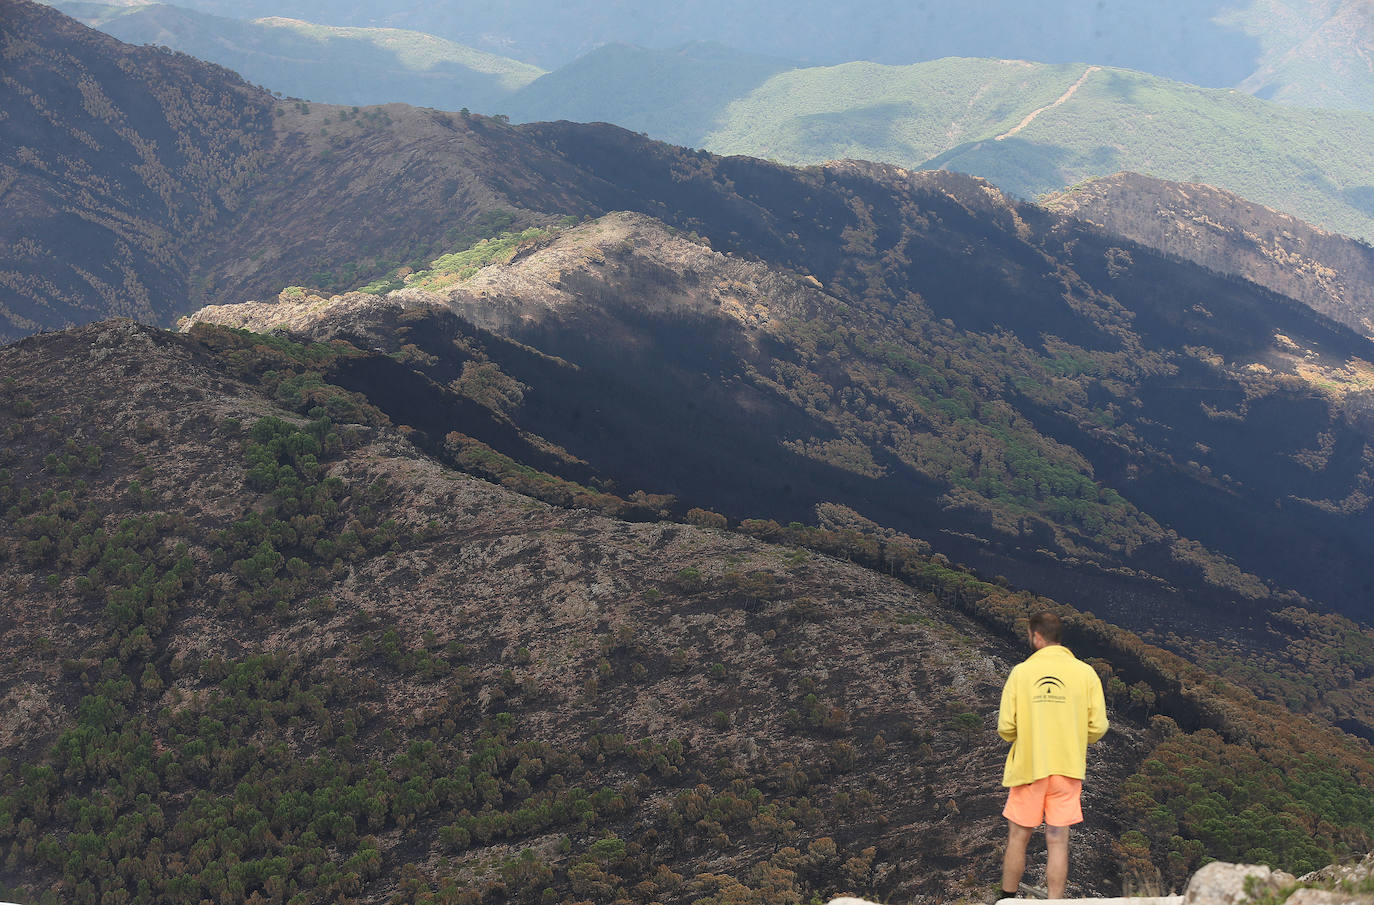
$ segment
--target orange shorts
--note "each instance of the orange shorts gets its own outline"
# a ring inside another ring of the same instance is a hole
[[[1052,775],[1031,783],[1009,788],[1007,802],[1002,815],[1019,826],[1035,829],[1043,822],[1049,825],[1062,827],[1082,822],[1081,798],[1082,780],[1058,775]]]

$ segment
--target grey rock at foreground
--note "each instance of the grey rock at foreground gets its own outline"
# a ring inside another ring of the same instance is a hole
[[[1323,887],[1347,887],[1347,889],[1299,888],[1283,899],[1285,905],[1374,905],[1374,892],[1353,892],[1348,890],[1349,885],[1365,883],[1374,873],[1374,852],[1354,864],[1334,864],[1297,878],[1289,874],[1260,865],[1242,865],[1217,862],[1206,865],[1197,871],[1190,880],[1184,898],[1184,905],[1238,905],[1273,892],[1281,896],[1284,892],[1306,884]]]
[[[1152,897],[1085,898],[1056,900],[1075,905],[1241,905],[1268,894],[1280,894],[1302,883],[1333,885],[1365,883],[1374,875],[1374,852],[1357,864],[1333,865],[1297,878],[1290,874],[1264,866],[1215,862],[1201,868],[1191,877],[1184,895]],[[1284,905],[1374,905],[1374,892],[1353,892],[1337,889],[1299,888],[1283,900]],[[875,905],[865,899],[842,897],[831,900],[827,905]],[[1013,898],[1003,898],[997,904],[1046,900]]]
[[[1055,901],[1075,903],[1073,905],[1181,905],[1185,898],[1180,895],[1154,897],[1120,897],[1064,899]],[[1006,898],[998,900],[998,905],[1002,903],[1033,902],[1041,902],[1048,901],[1043,899]]]
[[[1182,905],[1184,897],[1179,895],[1154,897],[1120,897],[1064,899],[1055,901],[1075,903],[1073,905]],[[1007,898],[998,900],[998,903],[1037,902],[1048,901],[1041,899]]]
[[[1333,864],[1298,878],[1300,883],[1308,883],[1326,886],[1361,883],[1370,879],[1374,874],[1374,852],[1370,852],[1360,862],[1353,864]]]
[[[1336,890],[1328,890],[1307,888],[1298,890],[1286,899],[1284,905],[1374,905],[1374,893],[1353,893]]]
[[[1184,897],[1180,895],[1151,897],[1082,898],[1053,900],[1078,905],[1182,905]],[[847,897],[832,899],[827,905],[876,905],[863,899]],[[1048,900],[1031,898],[1005,898],[997,900],[997,904],[1031,902],[1041,903]],[[1325,903],[1310,903],[1310,905],[1325,905]]]
[[[1275,871],[1267,866],[1213,862],[1202,867],[1190,879],[1184,895],[1184,905],[1239,905],[1255,896],[1277,891],[1296,883],[1296,878],[1281,871]]]
[[[1305,875],[1297,880],[1301,884],[1317,884],[1324,887],[1357,886],[1369,891],[1371,878],[1374,878],[1374,851],[1355,864],[1334,864]],[[1352,892],[1347,889],[1303,888],[1297,890],[1285,901],[1285,905],[1374,905],[1374,891]]]

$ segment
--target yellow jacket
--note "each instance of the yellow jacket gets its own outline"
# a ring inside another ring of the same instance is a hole
[[[1026,784],[1053,774],[1083,779],[1086,771],[1086,747],[1106,734],[1108,723],[1101,681],[1094,669],[1076,658],[1069,649],[1060,645],[1046,645],[1012,669],[1003,690],[998,720],[998,734],[1012,744],[1004,769],[1003,785],[1008,787]]]

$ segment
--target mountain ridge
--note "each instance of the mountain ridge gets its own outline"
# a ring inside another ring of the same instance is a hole
[[[1109,231],[1219,271],[1236,274],[1303,301],[1316,310],[1368,336],[1374,333],[1374,295],[1374,257],[1368,244],[1320,230],[1300,220],[1210,186],[1170,183],[1133,174],[1116,174],[1043,199],[1047,206],[1098,224]]]
[[[662,479],[679,465],[668,451],[644,446],[646,437],[675,437],[682,429],[650,411],[677,411],[672,398],[699,401],[706,410],[730,410],[747,400],[754,433],[765,423],[764,434],[777,430],[787,449],[851,472],[870,481],[898,474],[914,476],[912,454],[895,452],[900,448],[863,439],[874,427],[838,419],[808,404],[806,417],[791,408],[800,400],[788,386],[796,377],[779,380],[778,365],[769,364],[758,348],[794,368],[798,352],[790,350],[799,325],[836,316],[823,313],[845,303],[825,293],[815,277],[770,273],[766,267],[726,257],[673,234],[645,218],[613,215],[584,226],[570,228],[550,241],[540,239],[519,248],[507,263],[495,262],[439,290],[401,289],[389,304],[419,305],[440,303],[470,321],[586,370],[591,368],[601,375],[593,379],[569,374],[556,380],[571,387],[585,381],[607,393],[602,381],[617,385],[624,380],[615,372],[641,373],[634,363],[652,349],[646,358],[674,376],[657,393],[666,394],[641,413],[593,429],[598,433],[608,432],[609,445],[599,449],[582,435],[592,425],[559,426],[554,436],[546,432],[559,422],[555,412],[581,408],[586,397],[575,392],[562,402],[543,401],[538,426],[530,430],[571,451],[580,460],[602,461],[620,481],[633,472],[636,486]],[[804,503],[798,511],[781,504],[788,494],[778,482],[764,476],[750,477],[737,466],[710,466],[706,474],[739,474],[741,479],[717,477],[705,483],[695,476],[682,486],[655,486],[711,508],[738,506],[741,499],[753,499],[754,512],[769,506],[768,497],[773,495],[776,516],[783,521],[805,516],[810,506]],[[348,311],[348,297],[336,299],[323,309],[324,300],[303,295],[295,303],[284,299],[275,305],[228,306],[203,312],[195,317],[263,330],[282,325],[322,338],[337,334],[332,326],[324,336],[314,333],[311,311]],[[887,491],[887,496],[903,499],[908,512],[889,511],[877,520],[914,532],[919,521],[913,521],[919,496],[935,493],[942,502],[943,514],[931,509],[922,517],[930,521],[954,519],[951,507],[969,505],[977,512],[986,506],[970,488],[958,489],[924,465],[914,469],[944,485],[943,492],[925,484],[915,493]],[[443,343],[387,337],[354,323],[353,328],[370,343],[395,351],[405,342],[419,342],[417,365],[428,356],[445,357]],[[740,429],[716,426],[703,415],[683,411],[670,417],[710,436],[738,434]],[[615,368],[596,365],[589,343],[592,336],[601,347],[618,348],[626,360]],[[1296,326],[1304,320],[1316,326],[1318,319],[1299,304],[1283,300],[1291,314],[1300,316],[1288,329],[1295,336],[1303,335]],[[810,470],[801,459],[790,458],[782,472],[793,486]],[[888,395],[867,376],[859,386],[901,409],[910,405]],[[1054,540],[1061,549],[1073,550],[1084,545],[1080,527]],[[1147,516],[1139,528],[1127,529],[1127,537],[1137,530],[1159,542],[1160,531]],[[866,506],[882,506],[876,496],[848,498],[848,504],[863,511]],[[518,384],[547,385],[551,377],[532,378],[515,371],[511,376]],[[624,386],[612,395],[631,398],[645,394],[646,389]],[[1042,431],[1055,423],[1047,411],[1033,415]],[[680,440],[665,440],[666,446],[685,452],[692,444],[685,436]],[[1347,334],[1348,354],[1360,354],[1361,341]],[[1080,452],[1067,453],[1077,466],[1093,474]],[[690,265],[675,247],[691,251],[702,263]],[[1067,454],[1051,443],[1045,454],[1055,458]],[[1082,441],[1066,435],[1059,441],[1083,448]],[[870,312],[864,315],[880,325],[886,316]],[[858,378],[861,368],[837,385],[841,387]],[[1089,454],[1102,467],[1103,449]],[[853,326],[860,310],[851,308],[847,316]],[[1282,355],[1260,359],[1282,366]],[[992,517],[994,523],[1006,530],[1002,515]],[[449,329],[435,325],[434,334],[444,336]],[[637,247],[656,250],[652,253],[628,251]],[[661,255],[671,266],[649,260]],[[1107,482],[1124,490],[1117,476]],[[653,471],[635,463],[655,463]],[[1147,364],[1152,355],[1137,352]],[[1023,399],[1012,403],[1021,408],[1028,402]],[[1212,493],[1228,486],[1223,483],[1215,486]],[[635,299],[628,308],[621,299]],[[1300,484],[1293,484],[1286,492],[1293,493]],[[1199,472],[1196,478],[1212,483]],[[440,383],[452,378],[435,376]],[[998,571],[1010,566],[1001,561]],[[827,383],[835,377],[817,378]],[[704,367],[707,373],[692,375]],[[658,424],[649,431],[643,425]],[[666,389],[681,383],[679,390]],[[438,372],[448,373],[446,364]]]
[[[1205,90],[1127,70],[1099,67],[954,60],[885,68],[856,64],[824,70],[798,70],[777,76],[725,110],[719,127],[700,144],[720,153],[752,153],[802,165],[843,156],[883,160],[909,168],[951,168],[981,176],[1018,196],[1028,198],[1121,170],[1133,170],[1172,180],[1210,183],[1352,236],[1370,235],[1370,222],[1360,195],[1363,169],[1347,166],[1347,151],[1332,156],[1332,147],[1345,145],[1358,158],[1374,125],[1368,114],[1296,109],[1221,90]],[[989,114],[983,95],[991,87],[1001,90],[1000,105]],[[1012,135],[1028,114],[1063,100]],[[852,108],[834,99],[854,97]]]
[[[359,86],[321,98],[344,105],[389,100],[511,116],[518,121],[555,120],[606,121],[665,140],[725,154],[748,154],[800,165],[851,157],[881,160],[907,167],[953,167],[989,178],[1005,190],[1027,198],[1128,169],[1185,182],[1209,182],[1353,237],[1374,235],[1369,202],[1367,136],[1374,132],[1371,110],[1301,109],[1221,88],[1206,89],[1112,65],[1114,61],[1089,57],[1085,63],[1028,63],[1002,59],[944,58],[901,66],[857,62],[796,68],[780,59],[697,43],[655,50],[610,42],[537,79],[522,69],[524,85],[511,94],[452,72],[450,87],[435,87],[440,73],[429,72],[414,91],[407,91],[387,73],[405,62],[371,64],[372,45],[360,46],[347,72],[371,71],[383,90],[368,94]],[[224,64],[242,60],[215,50],[222,28],[210,38],[184,44],[183,49],[213,53]],[[273,86],[309,96],[303,75]],[[1059,99],[1047,123],[1020,122]],[[415,55],[425,36],[410,36],[397,53]],[[1077,100],[1064,91],[1092,76]],[[309,26],[320,35],[353,31]],[[137,14],[112,21],[131,29]],[[1252,30],[1257,20],[1231,11]],[[1277,11],[1282,20],[1298,18],[1292,9]],[[340,65],[329,65],[325,78],[336,78]],[[1257,5],[1284,6],[1279,0],[1256,0]],[[254,79],[271,81],[254,63]],[[306,48],[287,56],[317,53]]]
[[[755,52],[827,65],[859,58],[897,65],[947,55],[1030,58],[1049,53],[1054,63],[1086,60],[1147,70],[1151,57],[1176,78],[1219,87],[1232,85],[1253,71],[1261,50],[1260,41],[1237,25],[1221,25],[1213,16],[1224,4],[1214,0],[1190,4],[1172,0],[1152,7],[1105,9],[1085,0],[1058,0],[1042,7],[1039,16],[1026,16],[1022,7],[1008,0],[981,1],[971,16],[961,11],[886,5],[859,19],[842,9],[817,3],[788,5],[761,3],[740,12],[716,0],[624,16],[592,4],[555,6],[538,0],[476,11],[441,3],[425,9],[394,10],[365,3],[322,4],[314,0],[227,2],[223,0],[192,0],[184,5],[220,15],[288,15],[314,21],[332,20],[347,25],[413,28],[508,55],[515,54],[554,69],[607,42],[659,47],[708,40]],[[1158,41],[1141,41],[1141,35],[1158,36]]]

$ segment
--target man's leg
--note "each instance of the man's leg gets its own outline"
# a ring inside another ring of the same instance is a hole
[[[1033,832],[1032,828],[1023,827],[1008,819],[1008,839],[1004,857],[1001,888],[1004,894],[1016,896],[1025,867],[1027,845]]]
[[[1048,898],[1053,899],[1063,899],[1065,891],[1068,870],[1069,826],[1053,826],[1046,824],[1047,863],[1047,876]],[[1006,882],[1004,877],[1004,889]]]

